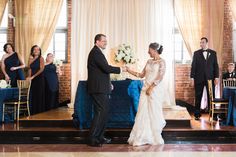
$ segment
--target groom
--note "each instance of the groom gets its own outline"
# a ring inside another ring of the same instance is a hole
[[[105,138],[104,135],[106,124],[108,119],[109,107],[109,95],[111,92],[112,86],[110,80],[110,73],[114,73],[119,74],[122,70],[118,67],[114,67],[109,65],[102,51],[106,48],[107,42],[106,36],[103,34],[97,34],[95,37],[94,42],[94,46],[90,52],[88,58],[87,64],[88,74],[88,81],[87,79],[88,87],[88,92],[92,98],[93,99],[94,109],[94,115],[89,134],[89,138],[88,145],[90,146],[97,147],[101,147],[103,143],[104,144],[111,143],[111,139]]]

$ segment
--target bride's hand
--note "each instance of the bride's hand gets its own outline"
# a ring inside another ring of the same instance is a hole
[[[153,89],[153,88],[152,84],[146,91],[146,93],[149,97],[150,96]]]

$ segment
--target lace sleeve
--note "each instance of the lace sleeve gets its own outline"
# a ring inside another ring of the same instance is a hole
[[[163,60],[161,61],[160,62],[159,71],[157,76],[153,83],[156,85],[158,85],[162,80],[166,70],[166,65],[164,60]]]

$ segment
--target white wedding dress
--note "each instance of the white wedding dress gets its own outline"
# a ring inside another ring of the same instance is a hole
[[[164,144],[164,141],[161,134],[163,129],[166,124],[163,114],[162,106],[164,101],[166,98],[165,92],[164,85],[162,80],[165,72],[165,60],[161,59],[157,61],[150,59],[147,63],[144,69],[141,74],[145,76],[144,86],[143,87],[141,93],[139,102],[138,111],[135,118],[135,123],[130,134],[128,141],[129,144],[134,146],[138,146],[147,144],[154,145],[160,144]],[[149,97],[146,93],[147,88],[153,83],[157,84],[156,85],[150,95]]]

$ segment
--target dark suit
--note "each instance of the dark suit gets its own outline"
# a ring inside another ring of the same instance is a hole
[[[235,78],[236,78],[236,76],[235,72],[230,73],[228,72],[227,72],[223,74],[222,79]]]
[[[194,80],[195,96],[195,107],[196,111],[195,112],[195,116],[200,116],[200,107],[203,90],[204,86],[208,87],[207,82],[207,80],[212,80],[213,82],[215,78],[219,78],[219,70],[216,53],[214,50],[208,49],[207,50],[207,55],[206,60],[203,54],[204,50],[201,49],[196,51],[195,50],[192,62],[191,71],[191,78],[195,79]],[[209,97],[209,92],[208,94],[208,99]],[[213,93],[214,95],[214,91],[213,89]]]
[[[118,67],[114,67],[109,65],[104,55],[100,49],[96,46],[94,46],[90,52],[88,58],[87,64],[88,74],[88,81],[87,79],[88,87],[88,92],[91,96],[94,102],[94,115],[89,134],[90,142],[99,141],[100,141],[105,137],[103,137],[107,120],[108,120],[109,106],[109,95],[111,92],[111,90],[110,73],[114,73],[119,74],[120,72],[120,68]]]

